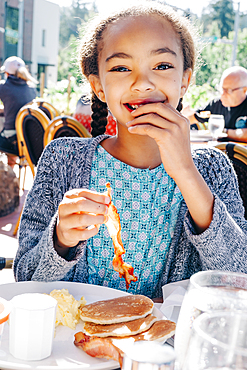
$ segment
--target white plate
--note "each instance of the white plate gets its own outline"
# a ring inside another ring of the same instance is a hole
[[[74,345],[74,334],[82,330],[80,322],[74,331],[67,327],[60,326],[56,328],[56,335],[54,341],[53,350],[51,356],[46,359],[39,361],[33,361],[27,362],[14,358],[9,352],[9,332],[8,323],[6,323],[4,329],[0,351],[0,369],[29,370],[29,369],[44,370],[56,370],[60,369],[65,370],[81,369],[92,370],[96,369],[102,370],[119,368],[119,364],[114,361],[94,358],[88,355]],[[16,295],[26,293],[49,293],[54,289],[68,289],[69,293],[73,295],[78,301],[83,295],[87,303],[91,303],[95,301],[107,299],[128,295],[128,293],[113,289],[100,286],[78,283],[59,281],[61,282],[20,282],[0,285],[0,296],[8,300],[12,299]],[[159,318],[165,317],[157,308],[154,308],[153,314]]]
[[[209,130],[190,130],[190,141],[193,142],[204,142],[211,141],[213,138]],[[220,137],[227,137],[227,135],[226,133],[222,133],[221,132]]]
[[[193,141],[207,141],[212,140],[212,136],[208,130],[190,130],[190,140]]]

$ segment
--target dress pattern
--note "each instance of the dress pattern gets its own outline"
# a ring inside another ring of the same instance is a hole
[[[173,180],[165,171],[163,164],[154,169],[140,169],[132,167],[114,158],[99,145],[96,150],[93,159],[90,182],[89,186],[91,190],[102,192],[106,191],[105,183],[109,181],[111,185],[113,202],[117,208],[120,216],[122,230],[121,234],[126,253],[123,257],[124,261],[131,264],[134,268],[134,273],[138,278],[137,283],[131,283],[128,292],[136,294],[142,291],[149,295],[154,291],[162,275],[166,261],[166,256],[169,249],[181,203],[183,199],[181,192]],[[87,247],[87,258],[89,269],[89,283],[103,285],[108,287],[125,290],[125,280],[119,278],[119,274],[113,270],[112,263],[114,248],[106,226],[102,225],[99,232],[95,237],[88,240]]]

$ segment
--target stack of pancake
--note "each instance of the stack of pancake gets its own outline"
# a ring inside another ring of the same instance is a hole
[[[80,310],[80,317],[83,322],[83,327],[82,332],[76,333],[74,342],[76,346],[81,348],[88,354],[94,357],[113,359],[117,361],[122,365],[122,360],[125,349],[132,343],[139,340],[153,340],[163,342],[175,334],[175,323],[164,319],[159,319],[152,314],[154,306],[153,301],[147,297],[142,295],[128,295],[121,297],[104,301],[100,301],[83,306]]]

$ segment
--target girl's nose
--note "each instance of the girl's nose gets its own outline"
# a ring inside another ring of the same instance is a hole
[[[134,91],[138,91],[142,92],[149,91],[153,91],[155,88],[154,84],[148,76],[148,75],[143,73],[141,74],[136,75],[133,82],[131,88]]]

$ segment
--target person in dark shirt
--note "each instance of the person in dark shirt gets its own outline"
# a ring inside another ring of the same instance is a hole
[[[0,71],[5,73],[6,80],[1,81],[0,86],[0,98],[4,106],[4,114],[5,120],[3,129],[0,133],[0,151],[6,153],[8,158],[8,164],[12,167],[15,165],[18,154],[18,150],[15,126],[15,120],[18,112],[21,107],[30,102],[37,96],[35,85],[37,82],[30,74],[25,66],[24,62],[20,57],[13,56],[6,59]]]
[[[220,89],[221,97],[211,101],[204,107],[196,111],[196,112],[187,107],[181,112],[189,118],[191,124],[198,122],[198,117],[197,113],[204,111],[208,111],[212,114],[220,114],[224,116],[225,122],[225,128],[227,131],[229,138],[235,139],[237,134],[236,129],[240,129],[243,133],[246,129],[246,140],[247,138],[247,70],[244,68],[239,66],[235,66],[225,70],[222,75],[220,83]]]

